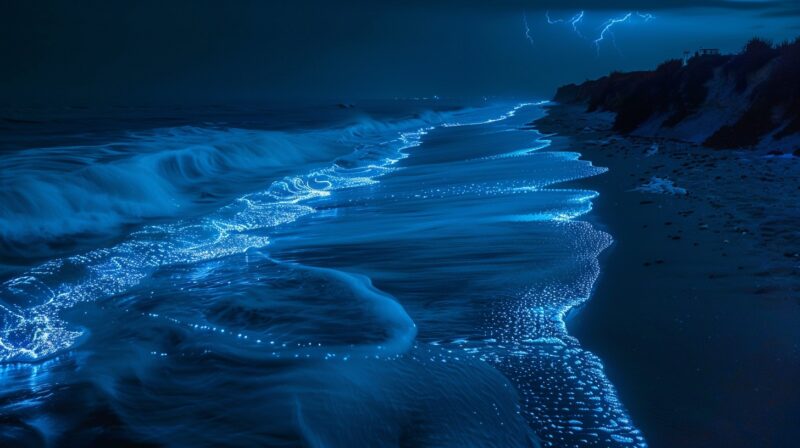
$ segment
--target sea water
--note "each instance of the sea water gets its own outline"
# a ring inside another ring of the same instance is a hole
[[[551,151],[548,139],[527,125],[544,113],[540,102],[497,102],[457,108],[436,103],[396,101],[354,110],[348,107],[188,111],[118,113],[125,120],[68,111],[44,121],[9,119],[3,125],[14,131],[2,149],[0,331],[0,439],[14,445],[148,444],[178,446],[258,445],[277,446],[473,446],[642,447],[645,443],[603,372],[602,362],[566,332],[566,313],[588,299],[599,272],[598,255],[613,239],[581,219],[598,193],[559,185],[604,172],[573,152]],[[76,114],[94,127],[76,132]]]

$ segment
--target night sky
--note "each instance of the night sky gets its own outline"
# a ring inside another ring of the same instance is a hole
[[[0,100],[6,105],[49,104],[162,104],[244,102],[277,99],[356,99],[428,96],[456,97],[511,96],[550,97],[557,86],[603,75],[612,70],[645,69],[699,47],[712,47],[735,52],[753,35],[779,41],[800,35],[800,7],[795,0],[768,1],[701,0],[657,1],[463,0],[361,1],[100,1],[52,2],[3,0],[0,16]],[[633,11],[630,21],[613,27],[617,50],[610,37],[596,48],[592,41],[599,36],[604,21],[623,16]],[[586,12],[576,34],[569,23],[548,24],[544,14],[548,10],[552,20],[568,20],[582,10]],[[524,17],[528,21],[532,42],[526,39]],[[647,21],[635,12],[656,17]]]

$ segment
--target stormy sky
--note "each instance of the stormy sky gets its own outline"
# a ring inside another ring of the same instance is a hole
[[[162,104],[244,102],[278,99],[347,99],[427,96],[460,97],[501,96],[550,97],[557,86],[603,75],[612,70],[644,69],[702,46],[737,52],[750,37],[759,36],[777,41],[800,36],[800,7],[796,0],[665,0],[655,1],[609,0],[432,0],[344,1],[324,0],[262,1],[250,0],[24,1],[2,0],[0,15],[0,100],[5,104]],[[599,44],[595,45],[607,20],[623,18],[629,11],[633,14],[627,22],[616,24]],[[574,29],[569,21],[581,11],[585,13]]]

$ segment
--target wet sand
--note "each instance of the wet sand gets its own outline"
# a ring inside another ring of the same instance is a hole
[[[610,167],[610,172],[579,183],[600,192],[587,219],[612,234],[616,243],[603,254],[601,274],[592,299],[569,319],[570,332],[604,361],[607,373],[637,425],[652,447],[794,447],[800,439],[800,224],[800,157],[776,156],[750,151],[717,151],[681,142],[639,137],[621,137],[611,132],[612,114],[586,114],[579,107],[555,105],[534,126],[544,133],[554,133],[552,150],[573,150],[596,165]],[[634,190],[655,178],[670,180],[687,194],[652,193]]]

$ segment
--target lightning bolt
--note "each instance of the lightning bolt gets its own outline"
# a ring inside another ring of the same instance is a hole
[[[572,26],[573,30],[576,34],[582,38],[584,37],[580,32],[577,27],[578,23],[580,23],[582,20],[584,16],[584,11],[580,11],[579,13],[574,16],[573,17],[570,21],[570,23]]]
[[[591,41],[595,47],[598,57],[600,56],[601,46],[603,41],[610,39],[615,49],[622,54],[617,44],[613,28],[618,24],[637,21],[646,23],[656,18],[651,13],[634,12],[630,11],[620,17],[611,18],[602,23],[598,37]],[[570,25],[574,33],[582,39],[587,39],[580,31],[579,26],[584,23],[585,11],[581,10],[569,19],[559,18],[553,18],[548,10],[545,13],[546,22],[550,25]],[[523,21],[526,39],[533,45],[534,43],[526,13],[523,11]]]
[[[647,13],[636,12],[638,13],[635,13],[641,18],[642,18],[647,22],[648,22],[656,17],[655,16],[651,14]]]
[[[548,23],[548,24],[552,25],[562,23],[564,23],[564,20],[562,19],[553,20],[550,16],[549,11],[546,11],[545,14],[546,19]]]
[[[578,28],[578,24],[582,22],[586,11],[581,11],[574,15],[569,20],[559,19],[553,19],[550,15],[550,11],[545,11],[544,16],[548,24],[553,25],[564,24],[568,24],[572,26],[572,30],[582,39],[586,39],[585,38]]]
[[[550,16],[549,11],[545,11],[545,16],[548,24],[552,25],[559,24],[570,24],[573,30],[579,37],[584,38],[584,37],[578,28],[578,24],[583,20],[585,14],[584,10],[579,12],[573,16],[568,20],[560,19],[554,19]]]
[[[629,21],[634,14],[630,12],[624,16],[620,18],[613,18],[608,20],[601,26],[602,30],[598,38],[594,40],[594,45],[595,45],[598,57],[599,57],[600,53],[600,48],[601,42],[605,40],[607,34],[610,34],[614,47],[619,51],[618,47],[617,49],[615,38],[612,29],[615,25]]]
[[[523,13],[523,21],[525,32],[525,37],[529,42],[532,46],[534,46],[534,42],[533,38],[531,34],[531,29],[528,22],[526,13],[524,11]]]

